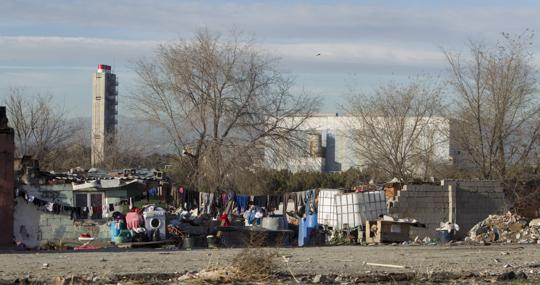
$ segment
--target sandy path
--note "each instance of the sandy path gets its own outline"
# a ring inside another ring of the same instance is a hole
[[[502,272],[510,270],[503,265],[509,264],[513,270],[522,270],[532,275],[540,273],[540,245],[516,245],[508,246],[492,245],[490,246],[373,246],[348,246],[297,248],[281,248],[278,253],[290,258],[290,268],[296,274],[364,274],[368,271],[405,272],[427,273],[432,272],[453,272],[457,273],[470,272]],[[147,250],[116,250],[96,252],[4,252],[0,254],[0,280],[13,280],[30,275],[32,279],[49,279],[55,276],[100,276],[145,273],[179,273],[187,271],[198,271],[207,267],[209,263],[227,264],[232,258],[240,253],[242,249],[232,249],[177,251],[151,249]],[[407,269],[398,269],[380,268],[363,265],[363,261],[377,263],[387,263],[407,266]],[[44,263],[48,264],[47,268],[42,267]],[[538,263],[538,267],[530,266]]]

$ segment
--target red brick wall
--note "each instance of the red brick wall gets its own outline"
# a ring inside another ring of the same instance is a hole
[[[0,246],[9,246],[13,244],[13,222],[14,192],[14,150],[15,150],[13,129],[1,124],[0,125]],[[4,114],[4,118],[0,118],[0,121],[5,120],[5,111],[0,116]]]

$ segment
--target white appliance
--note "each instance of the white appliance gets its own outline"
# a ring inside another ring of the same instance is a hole
[[[160,240],[166,240],[166,222],[165,211],[157,210],[152,211],[147,211],[143,212],[144,221],[146,230],[148,237],[152,240],[154,230],[159,230]]]

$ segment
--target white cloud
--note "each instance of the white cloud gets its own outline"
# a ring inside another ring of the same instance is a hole
[[[89,64],[93,67],[96,63],[105,62],[117,62],[122,65],[128,64],[130,60],[150,54],[159,43],[155,41],[134,41],[78,37],[74,38],[70,37],[51,37],[5,36],[0,38],[0,65],[7,66],[32,66],[36,67],[45,66],[64,66],[67,68],[75,66],[84,66]]]
[[[410,64],[416,65],[429,64],[436,62],[440,62],[443,58],[441,52],[436,50],[436,46],[428,50],[424,48],[410,48],[394,47],[383,44],[339,43],[304,43],[302,44],[271,44],[263,45],[263,47],[280,55],[286,58],[293,58],[325,62],[348,63],[355,62],[357,63],[405,65]]]
[[[73,68],[83,66],[87,64],[95,65],[96,62],[107,62],[116,61],[122,65],[129,65],[129,62],[145,56],[150,56],[161,42],[157,41],[123,40],[97,38],[71,37],[58,37],[0,36],[0,66],[9,67],[9,66],[18,67],[32,66],[38,68],[42,66]],[[418,48],[408,48],[392,47],[382,44],[336,43],[269,43],[258,45],[264,50],[281,57],[284,62],[290,62],[322,65],[333,64],[348,64],[352,63],[361,64],[401,65],[431,65],[444,59],[437,49],[425,50]],[[315,55],[321,52],[321,56]]]
[[[133,80],[131,62],[142,57],[151,56],[159,43],[183,37],[190,37],[195,30],[203,27],[225,33],[234,28],[252,35],[263,49],[282,58],[282,68],[299,77],[299,86],[333,94],[345,92],[340,87],[350,74],[357,74],[360,82],[367,84],[396,75],[401,78],[423,72],[436,73],[445,68],[445,62],[438,46],[461,50],[469,39],[482,39],[492,42],[499,38],[499,32],[520,32],[527,28],[540,31],[540,5],[515,3],[507,4],[432,3],[363,1],[334,2],[312,1],[245,1],[233,2],[229,1],[125,0],[50,0],[46,1],[22,0],[1,0],[0,5],[0,71],[0,88],[13,82],[22,82],[28,80],[28,84],[40,86],[62,86],[68,73],[71,81],[70,91],[59,91],[67,96],[79,89],[81,94],[89,93],[88,78],[97,63],[107,63],[118,69],[123,89]],[[535,48],[540,47],[540,37],[535,37]]]

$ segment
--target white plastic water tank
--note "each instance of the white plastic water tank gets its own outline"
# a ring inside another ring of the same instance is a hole
[[[318,223],[322,225],[326,225],[330,227],[337,227],[337,220],[335,202],[335,196],[343,193],[343,190],[335,189],[321,189],[319,193],[317,213],[317,219]]]
[[[351,229],[365,224],[366,221],[371,220],[376,220],[381,215],[386,215],[388,212],[386,204],[386,197],[383,191],[374,191],[370,192],[342,194],[335,195],[336,219],[336,229],[343,229],[347,227]]]

